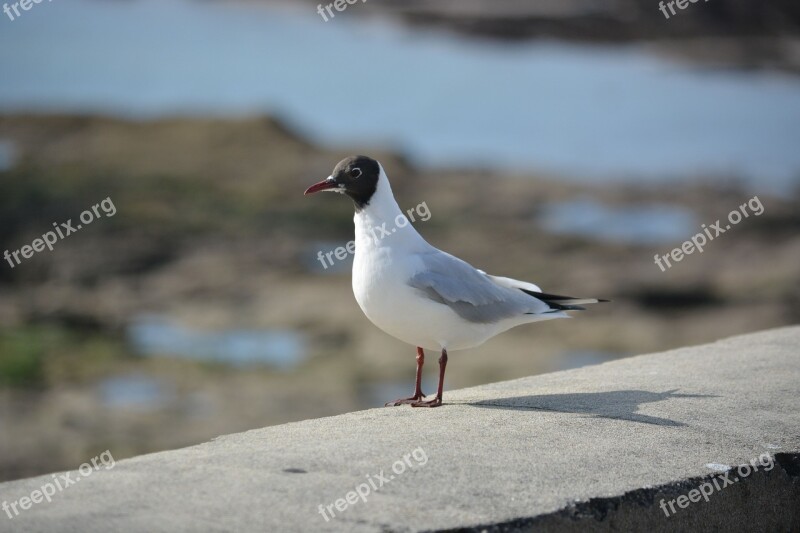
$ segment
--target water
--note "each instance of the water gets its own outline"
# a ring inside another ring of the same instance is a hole
[[[545,229],[553,233],[575,235],[615,242],[646,245],[680,242],[697,232],[700,223],[694,213],[684,208],[660,204],[619,208],[609,207],[589,199],[581,199],[547,206],[541,214],[540,222]]]
[[[633,46],[606,47],[552,43],[496,44],[441,33],[412,31],[346,13],[325,24],[311,4],[298,5],[291,11],[270,6],[177,0],[134,0],[123,2],[72,0],[37,4],[16,21],[0,20],[0,110],[93,111],[136,117],[152,117],[182,113],[229,114],[272,113],[284,118],[313,140],[329,145],[386,146],[405,151],[416,162],[430,166],[477,165],[506,169],[539,169],[587,179],[680,179],[706,172],[744,176],[757,190],[783,188],[800,177],[800,78],[786,74],[706,70],[659,59]]]
[[[253,365],[264,365],[283,370],[291,369],[305,360],[307,356],[307,349],[304,337],[297,333],[285,330],[253,330],[239,329],[207,331],[188,328],[166,317],[155,315],[140,316],[130,324],[127,331],[129,341],[136,352],[147,356],[165,356],[212,362],[219,362],[237,367],[245,367]]]
[[[112,377],[103,380],[96,387],[103,405],[113,409],[126,409],[140,411],[149,411],[158,409],[169,403],[175,397],[175,391],[159,380],[140,374]]]

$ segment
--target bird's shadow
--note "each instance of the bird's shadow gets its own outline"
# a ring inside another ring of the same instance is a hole
[[[637,413],[640,405],[678,398],[714,398],[714,395],[692,394],[681,394],[674,389],[663,392],[652,392],[640,390],[623,390],[603,392],[538,395],[509,397],[468,403],[467,405],[484,408],[520,410],[534,410],[556,412],[585,414],[595,417],[614,419],[662,426],[683,427],[684,423],[668,419]]]

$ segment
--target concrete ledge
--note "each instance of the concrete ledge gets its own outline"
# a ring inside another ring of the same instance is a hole
[[[707,345],[636,357],[602,365],[445,393],[446,405],[438,409],[382,408],[229,435],[201,445],[119,461],[112,470],[100,470],[12,519],[0,513],[0,531],[150,532],[197,531],[516,531],[703,530],[800,531],[800,326],[733,338]],[[15,501],[53,480],[50,475],[0,484],[0,500]],[[666,515],[661,505],[716,479],[718,487],[708,497]],[[370,481],[378,485],[381,470],[386,484],[347,504],[347,493]],[[722,467],[745,465],[757,460],[748,476],[734,470],[726,473],[732,484],[723,488]],[[326,521],[318,507],[333,505]],[[758,463],[759,457],[772,460],[773,469]],[[334,505],[341,499],[348,507],[340,512]],[[450,363],[458,364],[457,352]]]

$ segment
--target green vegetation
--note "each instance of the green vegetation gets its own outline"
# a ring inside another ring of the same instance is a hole
[[[80,333],[66,329],[60,326],[27,326],[16,329],[0,331],[0,386],[25,387],[42,387],[65,382],[84,382],[108,373],[116,362],[126,356],[122,342],[102,334],[92,333]]]
[[[0,333],[0,385],[21,386],[32,386],[41,385],[44,380],[44,345],[43,338],[37,335],[30,329],[21,329],[13,331]]]

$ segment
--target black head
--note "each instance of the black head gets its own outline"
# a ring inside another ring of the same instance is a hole
[[[348,195],[354,202],[358,211],[367,205],[375,192],[378,184],[380,173],[380,167],[377,161],[366,156],[352,156],[339,161],[330,177],[323,181],[311,186],[304,193],[309,194],[321,191],[330,191],[342,193]]]

